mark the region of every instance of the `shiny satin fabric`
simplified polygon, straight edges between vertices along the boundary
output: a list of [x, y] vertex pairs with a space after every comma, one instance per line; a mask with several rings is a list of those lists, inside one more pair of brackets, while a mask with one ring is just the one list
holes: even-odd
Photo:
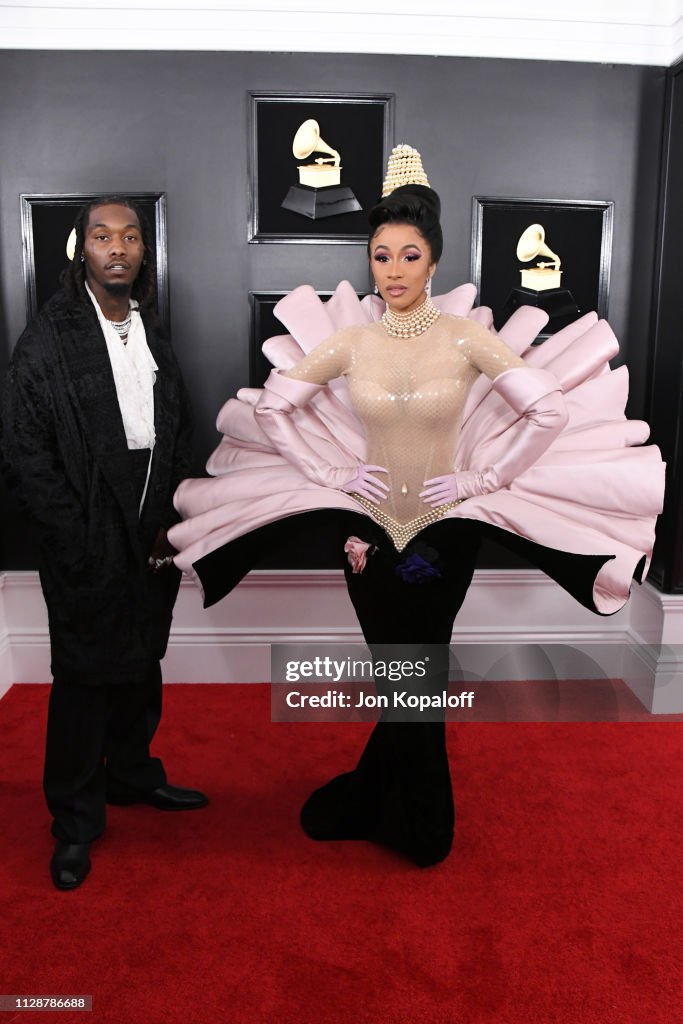
[[[624, 418], [629, 378], [625, 367], [612, 371], [608, 362], [618, 353], [618, 343], [608, 324], [589, 313], [538, 346], [531, 345], [547, 317], [540, 310], [523, 306], [497, 334], [532, 369], [550, 371], [561, 383], [568, 417], [564, 429], [536, 462], [501, 489], [468, 499], [446, 513], [449, 518], [474, 519], [543, 547], [575, 555], [602, 556], [591, 590], [595, 611], [610, 615], [626, 603], [634, 574], [643, 580], [654, 542], [654, 526], [663, 501], [664, 466], [656, 446], [643, 446], [649, 435], [647, 424]], [[364, 512], [349, 494], [311, 480], [274, 447], [254, 415], [261, 389], [242, 389], [219, 413], [217, 427], [224, 437], [206, 465], [211, 478], [183, 481], [176, 493], [175, 504], [184, 521], [173, 528], [169, 538], [179, 551], [176, 564], [196, 579], [195, 563], [251, 531], [291, 515], [327, 508]], [[276, 368], [287, 369], [340, 328], [379, 320], [385, 304], [373, 296], [359, 301], [351, 285], [344, 281], [325, 305], [308, 285], [297, 289], [280, 302], [275, 311], [291, 334], [269, 339], [263, 350]], [[511, 389], [504, 397], [482, 373], [469, 386], [452, 465], [479, 472], [504, 459], [525, 424]], [[323, 465], [351, 468], [367, 459], [366, 433], [352, 405], [344, 377], [316, 389], [307, 404], [291, 413], [291, 422]], [[476, 293], [473, 285], [465, 285], [433, 300], [443, 311], [491, 327], [490, 310], [471, 308]], [[519, 373], [520, 403], [528, 386]]]

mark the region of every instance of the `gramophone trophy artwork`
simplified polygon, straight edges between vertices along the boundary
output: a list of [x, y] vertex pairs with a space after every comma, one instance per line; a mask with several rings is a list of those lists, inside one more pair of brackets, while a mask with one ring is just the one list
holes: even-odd
[[539, 257], [545, 257], [529, 268], [520, 268], [521, 286], [513, 288], [505, 303], [504, 312], [508, 315], [522, 305], [531, 305], [542, 309], [548, 313], [550, 320], [554, 322], [562, 320], [562, 323], [554, 323], [555, 327], [563, 326], [578, 316], [581, 311], [571, 291], [561, 285], [562, 274], [560, 257], [545, 244], [545, 230], [542, 224], [534, 223], [524, 230], [518, 242], [516, 252], [517, 258], [520, 262], [529, 263]]
[[312, 118], [304, 121], [297, 130], [292, 143], [292, 152], [297, 160], [306, 160], [316, 154], [313, 160], [298, 166], [299, 183], [291, 186], [281, 206], [286, 209], [313, 220], [359, 211], [362, 209], [352, 190], [341, 183], [341, 155], [322, 139], [318, 121]]

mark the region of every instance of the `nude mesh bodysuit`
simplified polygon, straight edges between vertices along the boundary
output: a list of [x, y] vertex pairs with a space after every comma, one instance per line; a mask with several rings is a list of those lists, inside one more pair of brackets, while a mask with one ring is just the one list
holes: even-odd
[[447, 506], [436, 512], [419, 497], [426, 480], [455, 472], [454, 459], [465, 402], [471, 385], [481, 372], [492, 379], [508, 369], [526, 366], [523, 360], [487, 329], [468, 318], [442, 314], [428, 330], [417, 338], [401, 339], [388, 334], [381, 323], [347, 328], [332, 335], [283, 375], [310, 383], [323, 384], [345, 375], [353, 407], [365, 427], [367, 438], [367, 463], [385, 467], [389, 473], [375, 475], [390, 485], [390, 493], [381, 506], [359, 499], [380, 523], [386, 517], [398, 524], [416, 524], [399, 533], [406, 542], [423, 527], [426, 514], [432, 522], [446, 511]]

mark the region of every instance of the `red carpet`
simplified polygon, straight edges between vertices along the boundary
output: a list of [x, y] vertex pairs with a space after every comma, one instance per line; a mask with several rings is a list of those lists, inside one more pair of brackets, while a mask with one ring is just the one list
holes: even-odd
[[680, 724], [467, 724], [448, 727], [458, 816], [455, 851], [443, 865], [422, 872], [391, 853], [364, 843], [314, 844], [297, 829], [298, 808], [312, 788], [355, 763], [369, 725], [271, 724], [268, 686], [167, 686], [165, 714], [155, 750], [165, 758], [170, 781], [204, 788], [213, 801], [205, 811], [169, 815], [146, 807], [110, 808], [108, 833], [94, 845], [92, 875], [76, 893], [54, 891], [47, 872], [52, 846], [40, 783], [47, 686], [17, 686], [0, 702], [2, 813], [1, 993], [9, 994], [93, 994], [93, 1013], [3, 1013], [2, 1021], [128, 1024], [480, 1024], [674, 1024], [683, 1018], [680, 755], [683, 737]]

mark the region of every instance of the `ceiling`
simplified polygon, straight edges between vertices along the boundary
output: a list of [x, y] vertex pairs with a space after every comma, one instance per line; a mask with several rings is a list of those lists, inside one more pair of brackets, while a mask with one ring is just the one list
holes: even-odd
[[0, 3], [0, 46], [5, 49], [172, 50], [323, 52], [439, 55], [582, 61], [625, 64], [670, 65], [683, 56], [683, 0], [587, 0], [521, 4], [508, 0], [393, 0], [380, 6], [364, 0], [256, 0], [230, 4], [220, 0], [198, 0], [194, 7], [186, 0], [117, 0], [116, 4], [103, 0], [15, 0], [10, 4]]

